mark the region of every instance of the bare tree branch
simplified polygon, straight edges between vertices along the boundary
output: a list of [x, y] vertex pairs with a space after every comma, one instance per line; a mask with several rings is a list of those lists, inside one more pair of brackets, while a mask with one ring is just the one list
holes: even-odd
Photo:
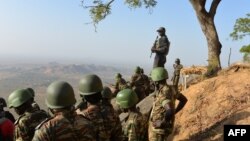
[[213, 19], [216, 13], [217, 8], [219, 4], [221, 1], [222, 0], [213, 0], [213, 2], [211, 4], [210, 11], [209, 9], [209, 14], [210, 14]]

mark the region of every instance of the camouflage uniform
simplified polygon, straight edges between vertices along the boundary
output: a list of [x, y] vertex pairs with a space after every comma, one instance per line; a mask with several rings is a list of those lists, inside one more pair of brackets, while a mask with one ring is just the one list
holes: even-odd
[[118, 91], [122, 90], [126, 88], [128, 88], [126, 80], [122, 78], [118, 78], [116, 81], [115, 85], [115, 89]]
[[152, 124], [158, 120], [163, 120], [165, 117], [165, 113], [166, 111], [164, 107], [163, 106], [168, 103], [170, 103], [172, 109], [173, 108], [174, 110], [174, 104], [175, 98], [170, 87], [166, 84], [166, 85], [155, 91], [155, 97], [152, 111], [150, 117], [148, 133], [149, 133], [149, 141], [166, 141], [167, 137], [171, 134], [174, 124], [174, 113], [171, 120], [166, 122], [161, 128], [154, 128]]
[[178, 85], [180, 76], [180, 72], [183, 67], [183, 65], [179, 64], [175, 64], [173, 65], [174, 69], [174, 75], [172, 79], [173, 83], [173, 84], [177, 89], [178, 87]]
[[166, 56], [168, 55], [170, 43], [166, 35], [165, 35], [165, 28], [162, 27], [158, 29], [157, 32], [161, 32], [164, 33], [164, 35], [161, 35], [161, 36], [157, 41], [155, 46], [153, 46], [154, 50], [152, 51], [156, 53], [154, 60], [154, 63], [153, 68], [158, 67], [164, 67], [164, 65], [166, 62]]
[[99, 104], [97, 105], [88, 105], [87, 109], [81, 110], [83, 111], [77, 110], [77, 113], [82, 115], [88, 118], [92, 121], [94, 126], [98, 128], [97, 130], [99, 139], [101, 141], [113, 141], [111, 140], [117, 141], [121, 141], [122, 137], [122, 129], [120, 121], [118, 116], [114, 111], [112, 108]]
[[31, 141], [33, 137], [35, 131], [35, 127], [39, 124], [45, 119], [48, 117], [47, 113], [41, 110], [37, 110], [32, 108], [33, 109], [27, 109], [25, 113], [18, 118], [14, 124], [15, 124], [14, 140], [17, 141]]
[[62, 141], [71, 141], [69, 140], [78, 141], [96, 141], [96, 137], [97, 137], [96, 133], [92, 124], [88, 119], [81, 115], [76, 115], [76, 113], [74, 112], [66, 111], [63, 111], [56, 113], [54, 117], [48, 119], [41, 123], [36, 129], [37, 129], [34, 136], [33, 141], [57, 141], [55, 140]]
[[143, 79], [144, 84], [143, 87], [144, 85], [145, 94], [147, 97], [150, 93], [150, 81], [147, 75], [143, 74], [141, 74]]
[[142, 75], [138, 73], [135, 73], [131, 78], [131, 86], [132, 88], [138, 96], [140, 102], [143, 98], [145, 98], [146, 94], [145, 95], [144, 81]]
[[146, 133], [148, 133], [144, 130], [147, 129], [147, 125], [148, 125], [146, 118], [138, 111], [137, 113], [133, 112], [131, 112], [125, 120], [123, 126], [124, 140], [131, 141], [145, 141], [146, 139]]

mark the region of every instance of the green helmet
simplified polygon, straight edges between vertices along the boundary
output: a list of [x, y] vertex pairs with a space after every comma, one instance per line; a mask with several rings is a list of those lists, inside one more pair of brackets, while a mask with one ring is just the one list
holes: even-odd
[[35, 93], [33, 88], [27, 88], [27, 89], [31, 94], [34, 98], [35, 97]]
[[115, 76], [116, 79], [118, 79], [122, 77], [123, 76], [119, 73], [118, 72]]
[[64, 108], [70, 106], [74, 105], [76, 102], [75, 95], [74, 97], [74, 92], [72, 87], [69, 83], [62, 81], [55, 81], [48, 86], [47, 90], [46, 99], [45, 101], [47, 106], [52, 109]]
[[102, 91], [103, 89], [102, 81], [101, 80], [98, 76], [94, 74], [89, 74], [91, 75], [86, 75], [80, 80], [79, 85], [79, 91], [80, 95], [84, 96], [85, 95], [91, 95]]
[[9, 108], [13, 108], [13, 107], [15, 108], [20, 106], [32, 98], [33, 98], [31, 93], [26, 89], [20, 89], [16, 90], [9, 95], [8, 100], [8, 104]]
[[134, 71], [136, 72], [134, 73], [140, 73], [141, 72], [141, 68], [138, 66], [137, 66]]
[[104, 87], [101, 93], [103, 98], [110, 99], [112, 98], [112, 93], [109, 87]]
[[168, 79], [168, 73], [166, 69], [162, 67], [157, 67], [153, 69], [151, 73], [151, 77], [153, 81], [160, 81], [166, 79]]
[[138, 101], [138, 97], [136, 93], [131, 89], [124, 89], [122, 90], [117, 94], [116, 99], [116, 104], [117, 104], [122, 108], [129, 108], [135, 105]]
[[7, 106], [6, 102], [4, 98], [0, 97], [0, 107], [5, 108], [3, 107], [7, 107]]

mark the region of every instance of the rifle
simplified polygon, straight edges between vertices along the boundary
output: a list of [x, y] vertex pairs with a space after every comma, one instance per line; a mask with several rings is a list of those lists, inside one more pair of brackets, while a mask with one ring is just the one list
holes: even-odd
[[[154, 48], [156, 45], [156, 41], [157, 43], [158, 36], [157, 36], [153, 45]], [[151, 50], [151, 52], [150, 59], [151, 57], [153, 52]]]

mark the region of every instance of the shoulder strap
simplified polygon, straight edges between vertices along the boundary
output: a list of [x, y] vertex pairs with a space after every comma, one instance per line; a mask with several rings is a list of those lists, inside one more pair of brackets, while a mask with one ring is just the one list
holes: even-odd
[[52, 117], [48, 118], [47, 118], [38, 125], [35, 129], [36, 130], [40, 129], [42, 125], [52, 119], [54, 118]]
[[22, 115], [18, 117], [18, 118], [14, 123], [14, 125], [17, 125], [19, 122], [21, 118], [25, 116], [25, 114]]

